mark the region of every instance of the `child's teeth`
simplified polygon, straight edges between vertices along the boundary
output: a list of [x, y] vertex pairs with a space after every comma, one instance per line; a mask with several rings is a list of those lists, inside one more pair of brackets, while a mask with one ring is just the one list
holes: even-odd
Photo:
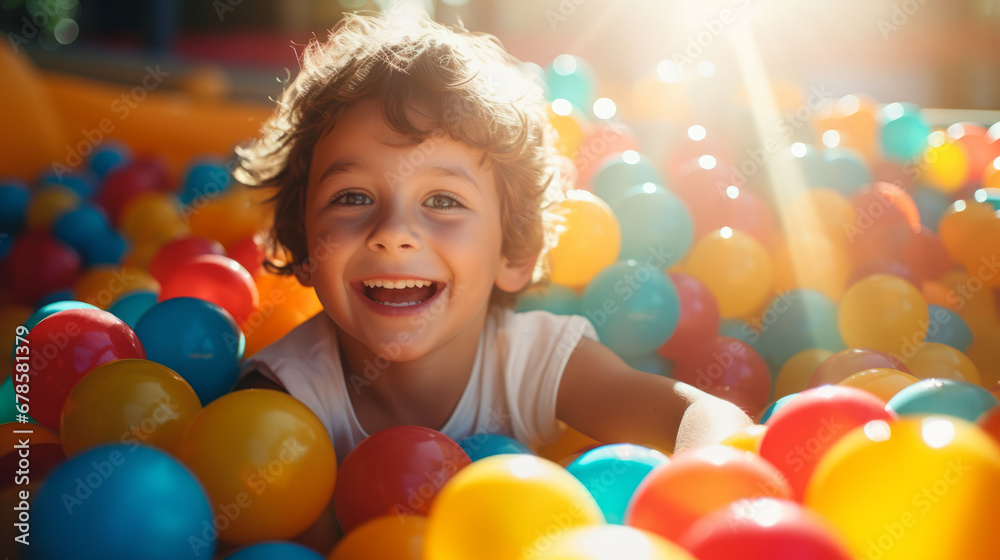
[[397, 303], [383, 302], [377, 302], [383, 304], [381, 305], [386, 305], [394, 307], [400, 307], [416, 305], [418, 302]]

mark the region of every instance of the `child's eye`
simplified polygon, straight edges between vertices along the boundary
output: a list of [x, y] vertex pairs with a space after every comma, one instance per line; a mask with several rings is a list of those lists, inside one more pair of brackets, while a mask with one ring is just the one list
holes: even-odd
[[452, 195], [439, 193], [434, 195], [429, 198], [425, 205], [437, 209], [445, 209], [464, 208], [464, 205], [462, 204]]
[[371, 199], [361, 191], [347, 190], [340, 193], [333, 199], [329, 203], [333, 205], [338, 204], [348, 206], [354, 206], [363, 205], [371, 202]]

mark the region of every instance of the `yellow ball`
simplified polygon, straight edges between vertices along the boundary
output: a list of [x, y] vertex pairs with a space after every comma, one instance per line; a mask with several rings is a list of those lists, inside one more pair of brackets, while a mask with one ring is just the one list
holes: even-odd
[[820, 233], [797, 233], [780, 240], [774, 253], [773, 265], [774, 275], [774, 288], [783, 292], [798, 288], [813, 289], [823, 293], [835, 301], [839, 301], [845, 291], [850, 269], [849, 258], [846, 251], [839, 245], [831, 241], [828, 236]]
[[777, 400], [787, 395], [803, 391], [809, 387], [809, 382], [816, 369], [824, 360], [833, 355], [832, 351], [821, 348], [813, 348], [801, 351], [789, 358], [781, 368], [775, 381], [774, 400]]
[[145, 192], [134, 197], [124, 206], [120, 218], [120, 232], [134, 243], [143, 241], [156, 240], [166, 241], [186, 234], [188, 231], [175, 196], [160, 192]]
[[550, 250], [551, 266], [551, 280], [555, 283], [574, 288], [585, 286], [596, 274], [616, 260], [621, 248], [621, 232], [619, 224], [612, 210], [603, 200], [587, 191], [575, 190], [569, 192], [566, 199], [560, 202], [552, 212], [559, 218], [556, 224], [557, 244]]
[[174, 454], [184, 430], [202, 407], [198, 396], [187, 382], [174, 371], [163, 365], [143, 359], [121, 359], [98, 366], [81, 379], [72, 389], [63, 407], [60, 428], [60, 437], [65, 454], [69, 456], [104, 443], [150, 444]]
[[760, 443], [767, 429], [766, 425], [758, 424], [754, 424], [740, 429], [729, 436], [721, 442], [724, 445], [755, 453], [759, 452]]
[[939, 145], [929, 147], [925, 150], [921, 167], [922, 178], [931, 187], [945, 193], [952, 193], [962, 187], [968, 174], [969, 163], [967, 154], [964, 149], [954, 142], [946, 141]]
[[105, 309], [124, 294], [133, 291], [151, 291], [158, 294], [161, 286], [147, 271], [131, 266], [121, 266], [105, 265], [91, 268], [78, 279], [74, 287], [74, 299]]
[[604, 516], [594, 499], [582, 483], [558, 465], [545, 459], [528, 455], [499, 455], [480, 460], [458, 472], [445, 486], [436, 498], [430, 512], [425, 543], [425, 560], [504, 560], [533, 557], [543, 550], [542, 546], [573, 527], [604, 523]]
[[1000, 501], [1000, 449], [991, 437], [972, 424], [954, 417], [927, 416], [906, 418], [890, 423], [876, 421], [853, 431], [834, 444], [819, 462], [807, 488], [804, 504], [832, 523], [857, 558], [888, 560], [938, 559], [989, 560], [997, 558], [996, 508]]
[[916, 353], [905, 363], [918, 379], [941, 378], [957, 380], [979, 385], [982, 381], [979, 372], [975, 364], [964, 353], [949, 345], [932, 342], [926, 342], [918, 346]]
[[332, 495], [336, 474], [336, 457], [331, 439], [318, 417], [302, 403], [285, 393], [263, 389], [249, 389], [227, 394], [210, 403], [193, 419], [178, 446], [177, 456], [192, 469], [204, 486], [213, 506], [219, 537], [227, 542], [239, 544], [292, 538], [308, 528], [326, 508]]
[[555, 146], [558, 151], [567, 157], [571, 159], [575, 156], [586, 134], [581, 121], [586, 118], [577, 110], [565, 115], [556, 114], [550, 107], [548, 115], [549, 121], [557, 134], [555, 141]]
[[871, 368], [851, 375], [838, 383], [840, 385], [854, 387], [868, 392], [887, 402], [897, 393], [906, 387], [920, 381], [916, 377], [901, 371], [889, 368]]
[[36, 192], [29, 202], [26, 214], [26, 228], [32, 230], [42, 230], [50, 228], [59, 217], [80, 205], [80, 199], [76, 192], [68, 188], [57, 185], [49, 185]]
[[906, 348], [914, 346], [925, 339], [929, 323], [929, 315], [927, 306], [920, 291], [904, 279], [890, 274], [875, 274], [857, 282], [850, 287], [841, 299], [838, 316], [838, 324], [844, 341], [848, 347], [872, 349], [904, 356]]
[[739, 231], [718, 230], [702, 237], [690, 251], [683, 270], [705, 283], [716, 298], [721, 316], [728, 318], [737, 318], [747, 315], [763, 305], [771, 293], [772, 283], [772, 265], [770, 257], [762, 245], [750, 235]]
[[571, 529], [565, 532], [549, 544], [540, 539], [536, 547], [542, 550], [539, 554], [532, 557], [540, 560], [619, 560], [625, 558], [629, 560], [696, 560], [691, 554], [676, 544], [652, 533], [628, 526], [618, 525], [599, 525]]
[[371, 520], [356, 528], [346, 535], [328, 555], [328, 560], [371, 560], [375, 559], [408, 560], [422, 560], [422, 554], [427, 522], [426, 517], [405, 515], [385, 515]]

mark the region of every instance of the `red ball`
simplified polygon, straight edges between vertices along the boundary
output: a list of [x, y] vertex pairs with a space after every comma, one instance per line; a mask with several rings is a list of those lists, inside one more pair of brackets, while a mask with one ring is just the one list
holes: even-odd
[[55, 431], [59, 431], [62, 408], [71, 390], [81, 378], [99, 365], [124, 358], [146, 358], [145, 352], [138, 338], [130, 327], [111, 313], [97, 309], [69, 309], [52, 314], [41, 321], [27, 334], [25, 343], [30, 350], [30, 371], [29, 414], [41, 424]]
[[168, 242], [158, 249], [150, 263], [149, 272], [162, 286], [171, 275], [178, 269], [196, 256], [212, 254], [226, 256], [226, 252], [221, 243], [217, 241], [197, 236], [188, 236]]
[[178, 268], [162, 285], [158, 301], [181, 297], [189, 297], [198, 298], [215, 304], [227, 311], [239, 325], [243, 324], [259, 305], [259, 297], [257, 288], [251, 276], [244, 267], [234, 260], [221, 255], [209, 254], [194, 257]]
[[143, 160], [136, 160], [112, 170], [104, 180], [97, 195], [96, 200], [108, 213], [114, 224], [118, 226], [121, 213], [128, 203], [134, 197], [145, 192], [151, 192], [163, 189], [164, 177], [160, 169]]
[[698, 239], [725, 226], [746, 233], [757, 239], [764, 247], [770, 247], [774, 229], [774, 219], [770, 208], [753, 192], [730, 185], [709, 190], [703, 190], [696, 196], [689, 192], [681, 196], [691, 214], [694, 228], [694, 238]]
[[[28, 480], [33, 482], [43, 481], [49, 473], [65, 461], [66, 457], [61, 443], [29, 443], [29, 452], [30, 463], [28, 471]], [[15, 480], [24, 474], [23, 463], [24, 459], [19, 450], [13, 450], [0, 457], [0, 493], [15, 485]], [[26, 425], [25, 429], [30, 429], [30, 425]], [[19, 469], [22, 475], [16, 474]]]
[[680, 312], [677, 325], [672, 335], [658, 350], [659, 354], [669, 360], [678, 360], [690, 357], [716, 337], [720, 322], [720, 315], [715, 297], [704, 283], [694, 277], [687, 274], [674, 272], [667, 274], [675, 285], [680, 302]]
[[918, 230], [920, 226], [919, 211], [912, 197], [900, 187], [894, 184], [885, 182], [876, 182], [871, 185], [862, 189], [851, 198], [851, 203], [857, 213], [856, 225], [863, 230], [870, 227], [900, 223], [908, 225], [912, 231]]
[[813, 470], [828, 449], [851, 430], [874, 420], [891, 421], [896, 415], [885, 410], [885, 402], [870, 393], [856, 388], [835, 385], [815, 388], [804, 391], [776, 410], [766, 423], [767, 429], [761, 441], [759, 454], [784, 474], [791, 485], [795, 500], [802, 500]]
[[608, 157], [630, 150], [640, 151], [639, 144], [632, 132], [622, 124], [610, 125], [604, 123], [595, 125], [583, 139], [572, 162], [577, 172], [577, 179], [576, 188], [581, 189], [592, 190], [590, 182], [597, 170], [599, 170]]
[[16, 238], [6, 260], [6, 264], [11, 278], [11, 284], [18, 298], [26, 304], [33, 305], [41, 298], [55, 291], [72, 288], [80, 272], [81, 261], [77, 252], [67, 245], [54, 238], [50, 234], [42, 232], [30, 232]]
[[468, 456], [456, 442], [439, 432], [425, 427], [403, 425], [382, 430], [366, 438], [349, 453], [338, 470], [333, 500], [336, 517], [345, 534], [372, 518], [384, 515], [427, 515], [433, 499], [451, 477], [471, 462]]
[[757, 497], [790, 498], [790, 489], [779, 471], [755, 454], [724, 445], [712, 445], [676, 454], [669, 463], [655, 467], [635, 490], [626, 511], [625, 524], [658, 534], [674, 542], [701, 517], [736, 500]]
[[249, 236], [231, 244], [226, 249], [226, 255], [239, 263], [250, 273], [252, 277], [257, 278], [261, 270], [265, 255], [264, 248], [254, 240], [253, 236]]
[[926, 227], [921, 227], [913, 236], [904, 256], [904, 260], [915, 273], [915, 277], [927, 280], [938, 280], [956, 267], [956, 263], [939, 237], [934, 231]]
[[809, 381], [808, 388], [816, 387], [826, 384], [836, 384], [854, 374], [868, 369], [879, 368], [889, 368], [913, 375], [908, 367], [895, 357], [890, 354], [875, 350], [855, 348], [850, 348], [836, 353], [825, 360], [817, 367]]
[[676, 362], [672, 372], [672, 378], [687, 383], [703, 391], [734, 403], [753, 417], [770, 403], [771, 379], [767, 364], [757, 351], [744, 342], [734, 338], [719, 336], [692, 355]]
[[753, 500], [739, 500], [698, 520], [681, 538], [679, 543], [700, 560], [798, 560], [807, 558], [811, 560], [851, 560], [851, 556], [846, 546], [827, 523], [820, 517], [796, 503], [785, 500], [762, 498]]

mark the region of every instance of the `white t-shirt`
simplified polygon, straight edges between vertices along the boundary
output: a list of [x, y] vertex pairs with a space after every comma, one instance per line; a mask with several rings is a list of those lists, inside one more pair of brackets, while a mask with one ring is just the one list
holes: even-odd
[[[589, 320], [581, 316], [562, 316], [543, 311], [516, 313], [509, 309], [495, 308], [490, 310], [480, 339], [472, 374], [455, 409], [440, 431], [456, 441], [477, 433], [491, 433], [513, 437], [533, 449], [555, 440], [562, 428], [556, 418], [556, 398], [564, 367], [582, 336], [597, 340], [597, 335]], [[349, 391], [362, 391], [366, 385], [359, 373], [352, 383], [344, 378], [333, 321], [323, 311], [247, 360], [241, 371], [241, 377], [254, 370], [282, 386], [317, 415], [332, 438], [339, 463], [368, 434], [362, 428], [353, 410]]]

